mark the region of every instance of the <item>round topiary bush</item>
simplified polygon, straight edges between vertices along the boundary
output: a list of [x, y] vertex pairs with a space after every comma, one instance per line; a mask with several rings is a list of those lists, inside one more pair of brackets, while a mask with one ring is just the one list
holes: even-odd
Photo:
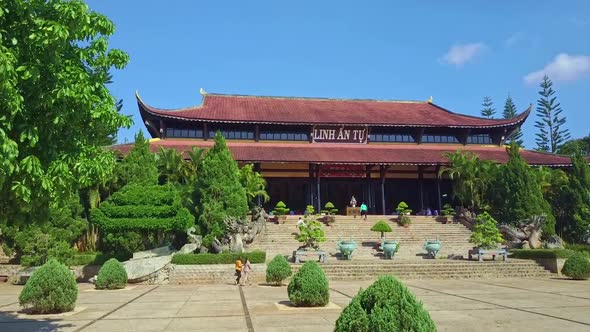
[[383, 220], [381, 220], [372, 226], [371, 231], [380, 232], [381, 234], [381, 238], [385, 237], [384, 236], [384, 232], [392, 232], [392, 230], [390, 226]]
[[271, 283], [277, 285], [281, 285], [284, 280], [292, 275], [292, 270], [290, 265], [285, 257], [281, 255], [276, 255], [269, 263], [266, 270], [266, 282]]
[[329, 286], [328, 281], [321, 267], [316, 262], [310, 261], [304, 264], [294, 276], [288, 286], [288, 292], [289, 300], [296, 306], [311, 307], [324, 306], [328, 304], [329, 300]]
[[125, 269], [121, 263], [115, 258], [111, 258], [103, 265], [99, 271], [95, 285], [96, 289], [121, 289], [125, 287], [127, 283], [128, 277]]
[[590, 261], [587, 257], [582, 254], [575, 254], [566, 260], [562, 269], [562, 273], [567, 276], [573, 279], [578, 280], [585, 280], [590, 278]]
[[24, 307], [31, 307], [32, 313], [40, 314], [68, 312], [74, 309], [78, 294], [78, 290], [75, 278], [72, 272], [63, 264], [54, 259], [50, 259], [49, 261], [35, 271], [28, 280], [21, 292], [19, 298], [20, 305]]
[[391, 276], [381, 276], [378, 280], [366, 289], [359, 292], [342, 312], [336, 323], [335, 332], [371, 331], [375, 332], [398, 331], [436, 331], [436, 326], [423, 306], [405, 286], [395, 278]]

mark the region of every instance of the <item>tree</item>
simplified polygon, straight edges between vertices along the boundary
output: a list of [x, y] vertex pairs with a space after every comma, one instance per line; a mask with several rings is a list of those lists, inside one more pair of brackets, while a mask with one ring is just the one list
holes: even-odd
[[571, 206], [568, 210], [568, 215], [567, 219], [572, 223], [566, 227], [570, 237], [573, 241], [581, 242], [590, 224], [590, 167], [584, 157], [580, 153], [576, 153], [572, 158], [572, 170], [569, 177], [569, 185], [565, 189], [568, 194], [569, 201]]
[[537, 177], [531, 168], [520, 155], [518, 146], [514, 144], [507, 148], [509, 156], [509, 161], [498, 170], [492, 196], [494, 208], [494, 216], [502, 223], [514, 225], [521, 221], [536, 215], [546, 215], [546, 222], [543, 229], [544, 234], [551, 235], [555, 233], [555, 220], [548, 202], [544, 200], [543, 194]]
[[248, 211], [248, 205], [245, 191], [240, 182], [240, 171], [227, 146], [225, 140], [219, 131], [215, 135], [215, 145], [208, 151], [203, 160], [200, 172], [195, 185], [195, 193], [198, 195], [194, 201], [198, 202], [196, 208], [198, 215], [198, 223], [202, 230], [202, 234], [207, 234], [202, 242], [206, 245], [225, 233], [226, 227], [224, 220], [228, 217], [234, 217], [242, 220], [246, 215]]
[[124, 184], [134, 184], [153, 185], [158, 183], [159, 172], [156, 163], [156, 155], [150, 151], [150, 145], [149, 140], [145, 139], [141, 130], [135, 137], [135, 143], [126, 157], [125, 157], [120, 166], [120, 176]]
[[268, 202], [270, 198], [266, 190], [266, 181], [259, 172], [254, 172], [252, 164], [247, 164], [240, 169], [241, 183], [245, 190], [249, 205], [252, 209], [252, 207], [256, 206], [256, 198], [260, 196], [264, 203]]
[[569, 140], [559, 147], [556, 153], [566, 155], [572, 155], [577, 152], [581, 153], [583, 155], [590, 155], [590, 133], [588, 136], [578, 139]]
[[[506, 99], [503, 112], [503, 116], [506, 120], [517, 116], [517, 111], [516, 106], [513, 101], [509, 94]], [[518, 128], [508, 137], [507, 142], [508, 144], [515, 143], [522, 148], [524, 146], [524, 142], [522, 138], [523, 134], [520, 128]]]
[[481, 115], [484, 117], [492, 119], [495, 114], [495, 109], [491, 106], [493, 106], [493, 102], [491, 98], [487, 96], [483, 98], [482, 106], [484, 107], [481, 111]]
[[114, 33], [114, 24], [104, 16], [92, 11], [81, 1], [28, 1], [6, 0], [0, 6], [0, 107], [3, 111], [0, 117], [0, 212], [0, 224], [9, 225], [47, 221], [50, 204], [58, 204], [79, 190], [111, 175], [115, 162], [113, 154], [101, 148], [106, 136], [115, 134], [120, 126], [131, 126], [131, 119], [118, 112], [115, 99], [107, 88], [112, 68], [122, 69], [129, 60], [127, 53], [108, 47], [108, 37]]
[[560, 106], [560, 103], [556, 102], [555, 92], [552, 88], [553, 82], [545, 75], [540, 85], [541, 89], [539, 92], [540, 97], [537, 102], [537, 113], [538, 119], [535, 123], [535, 127], [540, 130], [536, 135], [537, 150], [539, 151], [555, 153], [561, 144], [570, 139], [570, 134], [568, 130], [562, 128], [566, 121], [566, 117], [561, 117], [562, 110]]

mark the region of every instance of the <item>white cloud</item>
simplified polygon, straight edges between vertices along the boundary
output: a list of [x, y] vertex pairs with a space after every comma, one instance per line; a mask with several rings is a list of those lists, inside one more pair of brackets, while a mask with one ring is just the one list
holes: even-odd
[[565, 53], [559, 53], [553, 60], [540, 70], [529, 73], [524, 77], [524, 81], [528, 84], [536, 84], [542, 81], [543, 76], [546, 75], [553, 81], [572, 81], [582, 77], [590, 73], [590, 56], [582, 55], [569, 55]]
[[461, 67], [466, 63], [472, 60], [476, 55], [480, 53], [486, 48], [485, 44], [480, 42], [478, 43], [462, 44], [458, 44], [451, 47], [449, 51], [444, 55], [442, 61], [448, 64], [454, 65], [457, 67]]
[[525, 33], [521, 31], [517, 32], [516, 32], [511, 35], [504, 41], [504, 45], [507, 47], [511, 47], [513, 46], [524, 39], [525, 35]]

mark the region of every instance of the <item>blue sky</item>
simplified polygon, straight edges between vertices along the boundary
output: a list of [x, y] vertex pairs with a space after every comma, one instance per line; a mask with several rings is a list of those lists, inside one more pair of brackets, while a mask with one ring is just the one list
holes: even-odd
[[[547, 72], [552, 80], [573, 138], [590, 134], [590, 1], [422, 1], [418, 2], [374, 1], [363, 3], [359, 1], [143, 1], [135, 0], [117, 1], [93, 0], [88, 2], [92, 9], [108, 16], [116, 25], [116, 34], [110, 38], [111, 46], [130, 53], [131, 62], [125, 69], [114, 72], [114, 83], [110, 87], [115, 96], [124, 100], [123, 113], [134, 116], [134, 127], [120, 130], [119, 142], [132, 141], [137, 130], [144, 130], [134, 97], [135, 89], [148, 104], [162, 108], [177, 108], [201, 104], [200, 86], [209, 92], [261, 95], [422, 100], [433, 96], [435, 103], [458, 113], [480, 115], [482, 97], [491, 96], [500, 115], [506, 96], [511, 94], [520, 112], [537, 101], [540, 77]], [[523, 126], [526, 148], [534, 148], [534, 113]]]

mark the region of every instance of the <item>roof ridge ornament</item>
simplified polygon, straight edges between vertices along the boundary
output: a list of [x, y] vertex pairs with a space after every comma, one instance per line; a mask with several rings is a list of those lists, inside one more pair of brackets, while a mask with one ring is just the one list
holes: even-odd
[[200, 94], [204, 96], [205, 95], [208, 93], [201, 87], [199, 91]]
[[433, 103], [433, 98], [431, 95], [427, 101], [429, 103]]

